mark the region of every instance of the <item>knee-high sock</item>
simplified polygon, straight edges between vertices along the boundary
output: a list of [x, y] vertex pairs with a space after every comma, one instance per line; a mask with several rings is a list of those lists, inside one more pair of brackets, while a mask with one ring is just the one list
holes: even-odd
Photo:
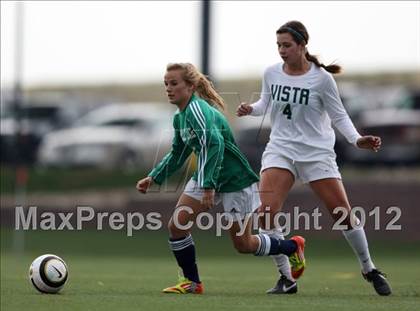
[[196, 263], [195, 246], [191, 235], [178, 239], [170, 239], [169, 242], [170, 247], [173, 252], [179, 266], [182, 270], [185, 277], [191, 281], [198, 283], [200, 283], [199, 275], [198, 270]]
[[261, 256], [274, 255], [283, 254], [289, 256], [293, 254], [297, 250], [297, 245], [295, 241], [291, 240], [280, 240], [274, 237], [271, 237], [264, 233], [256, 235], [259, 241], [259, 245], [255, 253], [256, 256]]
[[[286, 276], [289, 280], [293, 280], [293, 278], [291, 274], [291, 269], [288, 257], [286, 255], [282, 254], [277, 254], [279, 255], [272, 255], [273, 260], [276, 265], [278, 270], [280, 274]], [[279, 240], [284, 240], [284, 236], [282, 231], [280, 228], [271, 230], [265, 230], [260, 228], [258, 233], [265, 234], [266, 234]]]
[[347, 241], [350, 245], [358, 258], [362, 270], [365, 274], [375, 268], [370, 256], [367, 239], [366, 238], [365, 232], [363, 228], [359, 228], [357, 229], [353, 229], [342, 232]]

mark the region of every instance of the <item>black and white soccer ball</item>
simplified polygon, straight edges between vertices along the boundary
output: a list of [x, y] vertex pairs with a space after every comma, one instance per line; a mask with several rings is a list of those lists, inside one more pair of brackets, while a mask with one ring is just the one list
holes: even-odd
[[29, 279], [32, 284], [39, 292], [53, 294], [58, 292], [62, 289], [66, 282], [68, 278], [68, 271], [67, 266], [64, 260], [57, 256], [52, 254], [46, 254], [36, 258], [32, 263], [29, 270]]

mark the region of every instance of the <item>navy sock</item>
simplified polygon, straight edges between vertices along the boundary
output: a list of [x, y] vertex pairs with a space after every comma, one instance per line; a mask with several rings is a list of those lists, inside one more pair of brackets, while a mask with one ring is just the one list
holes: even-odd
[[291, 240], [280, 240], [276, 238], [270, 236], [266, 234], [260, 234], [258, 235], [260, 242], [260, 244], [258, 248], [255, 253], [256, 256], [276, 255], [280, 254], [284, 254], [288, 256], [294, 253], [297, 249], [297, 245], [295, 241]]
[[297, 249], [297, 245], [295, 241], [293, 240], [279, 240], [272, 238], [271, 239], [271, 245], [269, 255], [285, 254], [285, 255], [289, 256], [294, 253]]
[[187, 235], [189, 236], [183, 238], [177, 239], [170, 239], [169, 241], [170, 247], [173, 252], [179, 266], [182, 270], [185, 277], [191, 281], [198, 283], [200, 282], [197, 265], [196, 264], [196, 259], [195, 248], [193, 240], [191, 235]]

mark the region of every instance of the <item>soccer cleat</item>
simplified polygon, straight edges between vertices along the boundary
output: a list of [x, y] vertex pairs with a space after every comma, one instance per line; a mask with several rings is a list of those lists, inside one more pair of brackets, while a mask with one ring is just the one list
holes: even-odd
[[293, 294], [297, 293], [297, 283], [288, 279], [287, 278], [286, 276], [282, 275], [274, 287], [266, 291], [267, 294]]
[[294, 236], [289, 239], [295, 241], [297, 245], [297, 249], [296, 252], [289, 256], [289, 261], [291, 265], [291, 270], [292, 276], [294, 279], [298, 279], [303, 273], [305, 268], [306, 263], [305, 262], [304, 252], [305, 244], [305, 239], [301, 236]]
[[173, 286], [166, 288], [162, 290], [163, 293], [184, 294], [203, 294], [204, 290], [203, 284], [201, 283], [197, 283], [189, 280], [185, 278], [179, 278], [179, 283]]
[[373, 269], [373, 270], [365, 274], [362, 272], [363, 277], [369, 282], [372, 283], [373, 286], [378, 295], [385, 296], [390, 295], [392, 291], [390, 286], [388, 282], [387, 283], [386, 275], [380, 271], [376, 269]]

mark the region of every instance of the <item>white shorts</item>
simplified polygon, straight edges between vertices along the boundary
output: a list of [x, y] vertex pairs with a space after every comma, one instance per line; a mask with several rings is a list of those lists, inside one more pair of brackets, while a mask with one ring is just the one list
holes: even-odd
[[[218, 193], [215, 194], [215, 205], [221, 202], [223, 206], [225, 213], [229, 213], [233, 217], [234, 221], [238, 221], [243, 219], [249, 214], [254, 212], [260, 205], [260, 200], [258, 188], [256, 183], [255, 183], [239, 191], [234, 192]], [[201, 201], [203, 195], [204, 189], [200, 188], [195, 180], [191, 178], [185, 187], [184, 192], [183, 193], [197, 200]]]
[[266, 169], [274, 167], [287, 169], [294, 175], [295, 179], [300, 179], [303, 183], [307, 183], [318, 180], [328, 178], [336, 178], [341, 179], [341, 175], [337, 165], [335, 159], [331, 158], [326, 158], [322, 160], [318, 161], [305, 162], [295, 161], [277, 153], [271, 152], [264, 152], [262, 158], [262, 163], [261, 172]]

